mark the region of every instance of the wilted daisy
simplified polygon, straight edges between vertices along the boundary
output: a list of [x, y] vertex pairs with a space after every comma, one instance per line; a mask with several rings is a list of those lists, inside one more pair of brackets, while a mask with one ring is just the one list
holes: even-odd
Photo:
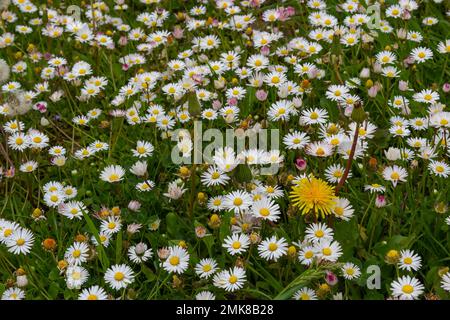
[[135, 274], [132, 269], [128, 266], [124, 264], [115, 264], [108, 268], [104, 276], [105, 282], [112, 288], [116, 290], [121, 290], [119, 289], [125, 288], [134, 281]]

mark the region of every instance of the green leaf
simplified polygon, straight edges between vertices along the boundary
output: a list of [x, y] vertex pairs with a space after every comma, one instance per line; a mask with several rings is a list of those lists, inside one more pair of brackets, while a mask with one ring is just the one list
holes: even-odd
[[93, 222], [89, 216], [88, 216], [84, 210], [82, 210], [83, 217], [84, 217], [87, 223], [87, 225], [90, 231], [94, 236], [97, 241], [98, 244], [96, 248], [99, 253], [99, 255], [98, 256], [104, 272], [109, 268], [110, 264], [109, 260], [105, 252], [104, 247], [100, 244], [102, 243], [100, 239], [99, 234]]
[[122, 232], [120, 231], [117, 236], [116, 241], [116, 264], [119, 264], [122, 256]]
[[142, 264], [142, 268], [141, 269], [144, 274], [149, 282], [152, 282], [156, 280], [156, 276], [151, 269], [150, 269], [146, 266]]
[[188, 94], [187, 92], [188, 102], [188, 110], [191, 116], [194, 117], [199, 116], [201, 113], [201, 106], [198, 100], [195, 92], [189, 92]]

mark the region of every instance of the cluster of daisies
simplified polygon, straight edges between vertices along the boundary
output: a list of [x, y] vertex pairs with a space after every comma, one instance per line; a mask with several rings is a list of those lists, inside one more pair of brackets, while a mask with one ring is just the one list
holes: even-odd
[[[450, 13], [442, 0], [424, 4], [414, 0], [375, 1], [380, 19], [374, 20], [366, 3], [360, 0], [303, 0], [293, 7], [283, 1], [275, 6], [263, 0], [203, 0], [175, 9], [159, 0], [115, 0], [80, 3], [80, 16], [65, 8], [43, 7], [30, 0], [0, 0], [0, 185], [7, 195], [0, 213], [0, 250], [5, 250], [1, 273], [10, 275], [2, 299], [30, 299], [28, 269], [34, 263], [48, 262], [75, 299], [157, 298], [161, 290], [171, 291], [160, 282], [170, 279], [172, 288], [181, 288], [191, 280], [186, 296], [203, 300], [249, 296], [241, 290], [265, 280], [253, 266], [286, 268], [289, 279], [280, 280], [285, 287], [302, 273], [300, 271], [326, 269], [320, 281], [296, 288], [291, 298], [300, 300], [352, 298], [338, 287], [339, 276], [347, 285], [363, 280], [362, 257], [350, 258], [334, 224], [356, 226], [352, 232], [364, 235], [366, 213], [393, 205], [395, 194], [403, 197], [403, 184], [416, 193], [414, 178], [443, 188], [442, 197], [445, 200], [445, 180], [450, 176], [450, 113], [445, 103], [450, 87], [446, 82], [450, 40], [428, 35], [442, 27], [441, 22]], [[421, 299], [427, 290], [418, 273], [425, 259], [410, 248], [391, 248], [380, 262], [396, 266], [394, 278], [385, 297], [391, 299]], [[173, 157], [192, 160], [198, 150], [194, 129], [200, 121], [205, 128], [231, 129], [236, 139], [257, 136], [266, 129], [280, 130], [279, 145], [258, 145], [235, 151], [233, 146], [215, 147], [202, 163], [176, 162]], [[182, 238], [169, 239], [166, 215], [176, 210], [179, 225], [193, 231]], [[31, 206], [32, 214], [15, 213], [17, 205], [7, 202], [20, 193], [26, 209]], [[440, 289], [450, 292], [450, 273], [447, 267], [439, 271]], [[150, 201], [159, 201], [163, 209], [149, 222]], [[445, 201], [438, 204], [439, 219], [450, 225]], [[151, 293], [141, 290], [146, 277], [158, 279]], [[438, 72], [433, 83], [421, 73]], [[434, 17], [428, 5], [442, 14]], [[389, 223], [404, 223], [393, 216]], [[16, 270], [3, 270], [3, 265], [16, 267]], [[170, 157], [174, 163], [159, 165]]]

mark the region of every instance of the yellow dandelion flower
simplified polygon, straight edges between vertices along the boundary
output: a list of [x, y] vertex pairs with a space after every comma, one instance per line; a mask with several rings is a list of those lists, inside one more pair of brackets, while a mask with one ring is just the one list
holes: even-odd
[[303, 215], [309, 214], [312, 210], [318, 217], [319, 213], [323, 218], [327, 215], [331, 214], [333, 206], [334, 206], [336, 197], [334, 191], [334, 186], [329, 185], [328, 183], [318, 178], [313, 177], [311, 178], [306, 178], [301, 180], [296, 186], [292, 187], [292, 191], [290, 193], [290, 197], [294, 206], [298, 207], [301, 211]]

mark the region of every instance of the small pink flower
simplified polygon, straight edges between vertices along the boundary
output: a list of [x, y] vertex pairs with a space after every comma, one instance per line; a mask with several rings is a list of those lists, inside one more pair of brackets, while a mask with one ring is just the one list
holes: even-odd
[[135, 200], [131, 200], [128, 205], [128, 209], [134, 212], [138, 212], [139, 211], [141, 207], [141, 203], [139, 201]]
[[232, 106], [236, 106], [238, 102], [238, 100], [234, 97], [232, 98], [231, 98], [227, 101], [228, 105]]
[[384, 207], [386, 204], [386, 197], [383, 195], [377, 195], [375, 202], [375, 206], [378, 208]]
[[127, 64], [123, 64], [122, 66], [122, 70], [125, 71], [127, 71], [129, 69], [129, 65]]
[[443, 86], [443, 91], [446, 93], [450, 92], [450, 85], [449, 83], [445, 83]]
[[338, 281], [338, 277], [332, 272], [330, 271], [326, 271], [325, 281], [326, 281], [328, 285], [332, 286], [336, 285]]
[[125, 36], [121, 36], [118, 41], [118, 44], [121, 46], [126, 46], [128, 42], [128, 38]]
[[172, 33], [175, 39], [179, 39], [183, 38], [184, 32], [184, 30], [178, 26], [176, 26], [173, 31]]
[[378, 87], [377, 86], [373, 86], [368, 90], [368, 94], [370, 98], [371, 97], [373, 98], [377, 96], [378, 91]]
[[266, 56], [270, 54], [270, 48], [267, 46], [263, 46], [262, 48], [261, 46], [260, 52], [261, 54]]
[[404, 91], [408, 90], [408, 82], [406, 81], [401, 80], [400, 82], [399, 80], [399, 89], [400, 91]]
[[306, 169], [307, 165], [307, 163], [305, 159], [301, 158], [297, 158], [295, 161], [295, 165], [298, 170], [303, 171]]
[[215, 100], [212, 102], [212, 106], [214, 110], [217, 110], [221, 108], [222, 104], [219, 100]]
[[262, 90], [257, 90], [255, 94], [256, 98], [260, 101], [265, 101], [267, 99], [268, 93], [265, 91], [261, 89]]

